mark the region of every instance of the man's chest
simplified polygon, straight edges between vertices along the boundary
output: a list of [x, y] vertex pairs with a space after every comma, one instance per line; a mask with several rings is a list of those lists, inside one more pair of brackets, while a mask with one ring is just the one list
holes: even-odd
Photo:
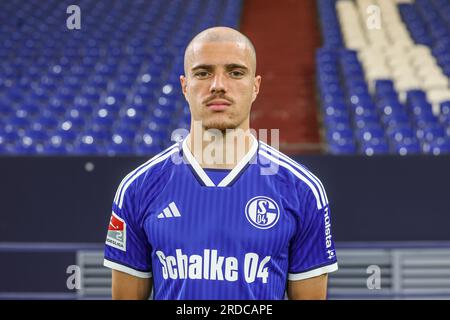
[[149, 242], [154, 250], [163, 249], [167, 252], [173, 252], [177, 249], [182, 249], [193, 254], [204, 249], [217, 249], [223, 252], [268, 252], [277, 253], [286, 249], [295, 230], [296, 226], [295, 218], [289, 208], [279, 195], [266, 188], [252, 188], [251, 190], [243, 188], [204, 188], [200, 190], [190, 190], [192, 192], [162, 193], [154, 203], [146, 209], [145, 215], [144, 226]]

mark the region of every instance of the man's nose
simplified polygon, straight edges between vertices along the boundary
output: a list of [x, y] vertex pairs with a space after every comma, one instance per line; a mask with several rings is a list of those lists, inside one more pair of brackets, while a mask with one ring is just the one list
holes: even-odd
[[223, 75], [222, 74], [219, 74], [215, 75], [211, 84], [211, 88], [210, 89], [211, 93], [223, 92], [224, 94], [226, 91], [225, 80]]

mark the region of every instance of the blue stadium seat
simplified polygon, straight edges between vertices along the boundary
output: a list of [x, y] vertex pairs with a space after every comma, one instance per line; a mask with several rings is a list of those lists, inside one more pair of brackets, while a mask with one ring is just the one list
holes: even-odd
[[145, 113], [136, 109], [132, 107], [128, 107], [130, 108], [123, 109], [120, 114], [120, 122], [125, 126], [129, 127], [130, 129], [134, 129], [139, 127], [145, 118]]
[[73, 143], [80, 133], [74, 129], [69, 121], [62, 121], [58, 126], [54, 133], [54, 135], [56, 135], [60, 136], [63, 141], [64, 142], [69, 144]]
[[7, 155], [12, 151], [12, 147], [11, 144], [8, 143], [6, 139], [3, 135], [1, 131], [0, 133], [0, 155]]
[[31, 124], [31, 120], [28, 114], [25, 110], [21, 109], [18, 109], [12, 117], [7, 118], [7, 123], [18, 129], [24, 129], [30, 126]]
[[332, 132], [331, 130], [327, 132], [327, 140], [331, 142], [332, 141], [338, 141], [344, 139], [352, 139], [353, 137], [353, 131], [349, 128], [335, 128]]
[[10, 123], [8, 123], [6, 124], [1, 126], [0, 129], [0, 136], [2, 137], [2, 141], [3, 141], [8, 144], [12, 144], [19, 140], [20, 135], [14, 126]]
[[413, 143], [395, 143], [394, 148], [396, 153], [400, 155], [417, 154], [421, 153], [421, 148], [419, 143], [417, 142]]
[[440, 113], [439, 118], [441, 122], [445, 125], [446, 125], [450, 126], [450, 101], [445, 101], [440, 104]]
[[136, 141], [137, 143], [136, 148], [136, 152], [140, 155], [150, 155], [155, 154], [162, 151], [161, 139], [160, 141], [157, 136], [153, 135], [150, 133], [144, 133], [142, 134], [137, 136]]
[[48, 132], [43, 128], [38, 126], [33, 127], [35, 128], [25, 130], [24, 135], [30, 138], [36, 143], [40, 143], [42, 144], [48, 140], [48, 136], [49, 136]]
[[385, 140], [383, 139], [371, 139], [371, 141], [369, 142], [363, 143], [361, 146], [361, 152], [364, 154], [369, 156], [381, 154], [385, 154], [389, 153], [389, 147]]
[[338, 141], [330, 142], [328, 146], [328, 150], [331, 154], [340, 155], [350, 154], [354, 154], [358, 151], [356, 145], [352, 139], [343, 139]]
[[379, 122], [376, 120], [363, 118], [359, 118], [354, 120], [354, 126], [355, 130], [362, 129], [363, 129], [367, 127], [372, 127], [379, 126]]
[[86, 121], [82, 114], [80, 112], [78, 108], [72, 108], [67, 111], [65, 116], [65, 120], [70, 121], [73, 127], [77, 129], [82, 129], [85, 127], [86, 123]]
[[13, 147], [13, 152], [22, 155], [36, 155], [39, 151], [39, 149], [42, 149], [42, 145], [41, 145], [36, 142], [30, 137], [25, 135], [20, 138], [19, 139], [15, 144]]
[[132, 141], [135, 139], [136, 135], [136, 130], [131, 128], [128, 126], [122, 123], [119, 124], [119, 125], [112, 130], [112, 133], [120, 136], [123, 140], [128, 141]]
[[378, 115], [375, 109], [371, 107], [365, 107], [358, 105], [356, 105], [354, 110], [355, 118], [368, 119], [373, 119], [378, 120]]
[[371, 141], [374, 139], [384, 139], [384, 131], [382, 127], [378, 125], [379, 126], [369, 127], [365, 127], [356, 131], [356, 136], [358, 140], [363, 142], [366, 143]]
[[387, 131], [388, 136], [393, 140], [398, 143], [402, 142], [406, 139], [415, 139], [416, 135], [415, 136], [415, 132], [411, 126], [404, 125], [406, 126], [398, 126], [390, 127]]
[[326, 115], [332, 117], [336, 117], [348, 115], [348, 110], [347, 106], [340, 104], [329, 104], [328, 106], [324, 106], [325, 110], [324, 111]]
[[92, 125], [102, 128], [107, 129], [107, 128], [111, 128], [117, 117], [116, 112], [111, 110], [110, 108], [105, 107], [101, 107], [94, 111], [94, 115], [92, 119]]
[[440, 140], [431, 142], [427, 142], [423, 144], [423, 152], [427, 154], [439, 155], [442, 154], [450, 154], [450, 141], [447, 139], [444, 139]]
[[64, 142], [60, 135], [52, 135], [49, 139], [44, 145], [43, 148], [42, 153], [46, 154], [55, 155], [66, 155], [70, 153], [71, 149], [71, 145], [66, 142]]
[[84, 96], [77, 96], [75, 99], [74, 104], [74, 108], [76, 108], [79, 112], [81, 114], [84, 116], [91, 116], [95, 107], [97, 107], [98, 100], [88, 98]]
[[110, 128], [102, 127], [104, 126], [99, 126], [94, 124], [81, 133], [80, 136], [92, 136], [95, 142], [97, 142], [103, 145], [104, 144], [108, 141], [109, 141], [112, 136], [112, 132]]
[[354, 117], [354, 122], [356, 123], [361, 120], [363, 120], [367, 122], [370, 122], [379, 123], [379, 118], [377, 114], [372, 112], [365, 112], [367, 113], [358, 114], [354, 114], [353, 119]]
[[88, 133], [80, 136], [78, 140], [74, 145], [73, 152], [76, 154], [91, 154], [91, 155], [95, 154], [104, 153], [105, 149], [103, 143], [99, 141], [96, 141], [95, 137]]
[[113, 134], [111, 141], [108, 144], [106, 148], [107, 150], [107, 154], [111, 156], [120, 155], [128, 155], [134, 153], [134, 149], [132, 144], [121, 136], [117, 134]]
[[444, 128], [438, 124], [437, 125], [433, 125], [426, 127], [417, 129], [417, 137], [422, 140], [424, 140], [430, 142], [435, 140], [439, 138], [444, 138], [446, 137], [446, 133]]
[[9, 100], [3, 97], [4, 98], [0, 98], [0, 119], [5, 118], [11, 116], [14, 112], [14, 108]]
[[396, 96], [396, 93], [393, 82], [392, 80], [387, 79], [385, 80], [376, 80], [375, 83], [375, 95], [378, 97], [386, 96], [391, 94], [395, 94]]
[[49, 107], [48, 110], [52, 112], [54, 114], [58, 116], [63, 116], [66, 111], [66, 106], [64, 102], [59, 98], [58, 97], [54, 97], [50, 99]]

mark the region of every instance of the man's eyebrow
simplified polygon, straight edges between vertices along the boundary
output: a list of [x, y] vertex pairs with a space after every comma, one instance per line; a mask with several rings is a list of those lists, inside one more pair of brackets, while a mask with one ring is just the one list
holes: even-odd
[[245, 66], [240, 64], [232, 63], [234, 64], [227, 64], [226, 63], [225, 68], [229, 70], [232, 69], [240, 68], [241, 69], [248, 70], [248, 67]]
[[[226, 64], [225, 67], [228, 70], [239, 68], [241, 69], [248, 70], [248, 66], [247, 68], [245, 65], [234, 63], [230, 64]], [[214, 65], [204, 64], [199, 64], [201, 65], [197, 65], [192, 68], [191, 71], [195, 71], [199, 69], [211, 70], [214, 69]]]
[[201, 65], [197, 65], [192, 68], [191, 71], [196, 71], [194, 70], [203, 69], [210, 70], [214, 68], [214, 66], [213, 65], [203, 64], [199, 64]]

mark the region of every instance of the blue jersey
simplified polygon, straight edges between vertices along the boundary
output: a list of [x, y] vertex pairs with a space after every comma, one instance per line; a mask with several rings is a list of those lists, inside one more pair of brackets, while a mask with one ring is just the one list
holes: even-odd
[[321, 181], [304, 167], [261, 141], [254, 140], [249, 151], [233, 170], [214, 173], [214, 178], [209, 170], [202, 169], [188, 148], [185, 139], [157, 155], [127, 175], [120, 184], [115, 195], [105, 248], [105, 266], [139, 277], [153, 277], [154, 299], [284, 299], [287, 280], [301, 280], [337, 270], [337, 261], [331, 233], [330, 211], [326, 194]]

